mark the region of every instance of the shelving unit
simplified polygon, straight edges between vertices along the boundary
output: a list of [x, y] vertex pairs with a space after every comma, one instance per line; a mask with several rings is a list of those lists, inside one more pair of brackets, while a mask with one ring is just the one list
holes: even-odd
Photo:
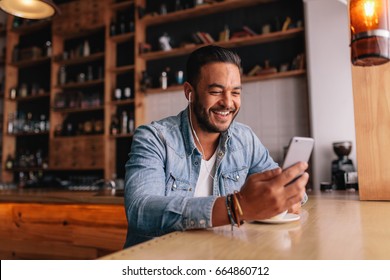
[[[135, 1], [125, 1], [110, 4], [107, 20], [106, 41], [106, 47], [107, 51], [106, 60], [107, 65], [106, 70], [106, 75], [107, 79], [106, 88], [105, 103], [107, 104], [105, 113], [107, 137], [106, 154], [111, 156], [106, 160], [105, 173], [105, 178], [112, 179], [124, 177], [124, 165], [123, 154], [127, 155], [131, 142], [132, 131], [135, 126], [135, 84], [135, 67], [134, 58], [136, 49], [134, 43], [136, 35], [136, 14]], [[130, 91], [131, 97], [124, 97], [125, 90]], [[118, 139], [123, 139], [126, 141], [118, 141]]]
[[[6, 38], [7, 32], [6, 28], [7, 14], [1, 11], [0, 14], [0, 51], [1, 49], [0, 58], [0, 158], [2, 158], [2, 149], [1, 149], [3, 141], [3, 133], [4, 113], [4, 98], [5, 76], [5, 53], [2, 51], [5, 50], [6, 44]], [[0, 165], [0, 169], [3, 165], [1, 161]], [[0, 175], [0, 181], [2, 180], [1, 173]]]
[[[48, 112], [50, 123], [50, 131], [36, 136], [47, 140], [49, 164], [45, 172], [88, 171], [94, 172], [105, 179], [124, 178], [124, 167], [131, 144], [133, 133], [129, 126], [136, 127], [145, 123], [145, 100], [150, 93], [156, 96], [161, 92], [182, 91], [182, 86], [171, 83], [165, 90], [158, 86], [159, 73], [166, 67], [170, 67], [172, 71], [183, 70], [187, 56], [196, 49], [206, 44], [194, 43], [190, 35], [196, 31], [195, 27], [199, 25], [200, 31], [209, 32], [215, 40], [214, 44], [232, 49], [244, 56], [243, 60], [248, 64], [244, 66], [243, 83], [302, 76], [306, 75], [305, 69], [290, 69], [286, 71], [250, 76], [246, 75], [255, 64], [263, 64], [267, 57], [271, 58], [271, 66], [278, 67], [281, 63], [290, 62], [298, 52], [304, 53], [304, 25], [293, 25], [284, 30], [274, 29], [264, 35], [261, 31], [261, 26], [274, 20], [276, 14], [280, 13], [282, 21], [291, 14], [294, 23], [302, 19], [301, 1], [267, 0], [225, 0], [159, 15], [156, 6], [165, 3], [173, 7], [174, 1], [128, 0], [117, 2], [113, 0], [86, 0], [82, 1], [71, 1], [62, 7], [63, 15], [51, 21], [41, 21], [15, 28], [12, 27], [13, 16], [9, 18], [7, 26], [8, 39], [6, 56], [5, 119], [3, 123], [4, 140], [2, 160], [3, 167], [8, 154], [16, 155], [19, 138], [35, 136], [19, 133], [10, 135], [7, 131], [7, 116], [18, 109], [19, 105], [29, 103]], [[20, 38], [40, 32], [42, 30], [51, 30], [52, 56], [16, 61], [12, 60], [14, 47], [21, 43]], [[9, 90], [21, 84], [20, 73], [36, 67], [46, 67], [51, 69], [42, 73], [49, 83], [45, 91], [33, 96], [9, 98]], [[79, 136], [80, 131], [68, 134], [63, 130], [71, 119], [84, 123], [90, 121], [104, 126], [99, 133], [91, 132]], [[218, 42], [218, 33], [228, 23], [232, 33], [238, 31], [242, 25], [249, 25], [257, 34]], [[169, 51], [159, 50], [158, 39], [164, 31], [174, 36], [176, 42]], [[93, 105], [81, 106], [76, 99], [79, 93], [83, 97], [94, 93], [99, 97], [99, 102]], [[120, 121], [114, 134], [112, 130], [114, 115], [119, 121], [124, 111], [128, 115], [127, 129], [122, 131]], [[153, 86], [146, 89], [142, 88], [141, 79], [143, 71], [150, 72], [153, 79]], [[11, 171], [2, 168], [2, 172], [4, 181], [13, 181], [17, 172], [27, 172], [16, 168]], [[61, 83], [59, 75], [60, 67], [66, 67], [67, 79], [65, 83]], [[90, 51], [85, 55], [80, 53], [81, 46], [85, 41], [89, 41]], [[88, 66], [93, 67], [93, 79], [86, 79]], [[147, 52], [142, 52], [139, 46], [149, 44], [152, 48]], [[98, 153], [88, 149], [92, 142], [100, 149]], [[129, 88], [132, 95], [128, 98], [123, 98], [125, 88]], [[115, 98], [116, 89], [121, 90], [121, 98]], [[73, 97], [77, 105], [69, 106], [69, 101]], [[63, 159], [76, 157], [79, 161]], [[83, 158], [94, 158], [87, 162]], [[86, 7], [95, 9], [90, 12]], [[88, 151], [84, 153], [80, 147]], [[179, 33], [178, 25], [182, 26]], [[87, 124], [88, 131], [91, 124]]]
[[[16, 27], [14, 17], [8, 16], [7, 23], [6, 76], [4, 103], [3, 139], [2, 170], [2, 180], [8, 182], [16, 180], [29, 180], [31, 176], [38, 176], [37, 171], [42, 170], [47, 161], [49, 141], [48, 127], [49, 123], [49, 100], [50, 80], [47, 76], [51, 71], [51, 55], [45, 47], [46, 42], [51, 42], [50, 21], [32, 21]], [[10, 155], [14, 160], [13, 168], [6, 169], [5, 164]], [[11, 90], [18, 95], [11, 99], [9, 95]]]

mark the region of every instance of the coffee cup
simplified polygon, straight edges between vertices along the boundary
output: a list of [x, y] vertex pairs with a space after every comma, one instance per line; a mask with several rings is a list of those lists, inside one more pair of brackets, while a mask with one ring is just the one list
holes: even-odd
[[282, 220], [284, 218], [288, 211], [286, 210], [270, 218], [270, 220]]

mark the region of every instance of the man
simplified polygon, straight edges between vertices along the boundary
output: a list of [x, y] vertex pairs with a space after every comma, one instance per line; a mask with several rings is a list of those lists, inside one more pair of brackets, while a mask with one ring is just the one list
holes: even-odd
[[[215, 46], [207, 46], [198, 49], [191, 54], [187, 62], [187, 80], [184, 85], [184, 93], [189, 103], [187, 108], [176, 116], [167, 118], [138, 128], [134, 135], [129, 159], [126, 165], [125, 208], [128, 221], [128, 231], [125, 247], [133, 245], [170, 232], [213, 227], [230, 224], [239, 226], [243, 220], [257, 220], [269, 218], [288, 209], [299, 212], [300, 204], [305, 194], [305, 186], [308, 180], [307, 163], [301, 162], [283, 172], [270, 156], [268, 151], [249, 127], [234, 121], [240, 109], [241, 93], [241, 61], [237, 54], [229, 50]], [[296, 176], [303, 173], [300, 178], [289, 184]]]

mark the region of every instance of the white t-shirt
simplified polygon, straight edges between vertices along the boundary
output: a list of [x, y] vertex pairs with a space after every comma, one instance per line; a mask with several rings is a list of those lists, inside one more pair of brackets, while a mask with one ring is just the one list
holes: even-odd
[[201, 162], [199, 177], [196, 185], [194, 197], [204, 197], [212, 195], [213, 180], [212, 176], [213, 178], [215, 174], [215, 167], [216, 155], [216, 151], [211, 158], [207, 161], [202, 159]]

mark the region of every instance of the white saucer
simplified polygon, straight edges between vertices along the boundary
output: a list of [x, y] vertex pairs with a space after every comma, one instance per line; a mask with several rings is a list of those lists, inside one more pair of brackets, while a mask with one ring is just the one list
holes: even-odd
[[300, 215], [295, 214], [291, 213], [287, 213], [282, 219], [273, 219], [257, 220], [257, 222], [273, 224], [279, 224], [291, 222], [296, 221], [300, 219]]

